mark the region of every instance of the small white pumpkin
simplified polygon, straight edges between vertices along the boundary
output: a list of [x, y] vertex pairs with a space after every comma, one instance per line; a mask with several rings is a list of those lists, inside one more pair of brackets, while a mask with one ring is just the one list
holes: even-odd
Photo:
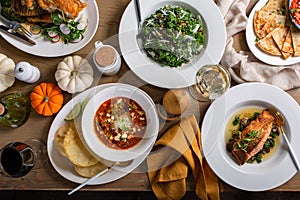
[[15, 81], [14, 71], [15, 65], [14, 61], [10, 58], [9, 58], [5, 55], [0, 53], [0, 88], [0, 92], [4, 91], [5, 90], [13, 85]]
[[61, 89], [70, 93], [74, 93], [83, 91], [91, 85], [93, 81], [93, 69], [91, 65], [89, 64], [87, 60], [77, 55], [73, 56], [69, 56], [67, 57], [62, 61], [58, 64], [57, 69], [55, 73], [55, 78], [58, 84], [58, 85]]

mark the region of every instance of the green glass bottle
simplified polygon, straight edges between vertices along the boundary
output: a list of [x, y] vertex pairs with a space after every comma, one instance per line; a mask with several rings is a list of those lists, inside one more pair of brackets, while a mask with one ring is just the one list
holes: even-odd
[[20, 126], [24, 124], [28, 119], [30, 114], [31, 107], [29, 98], [25, 95], [19, 92], [11, 92], [13, 93], [6, 94], [0, 98], [0, 124], [4, 126], [9, 127], [15, 128]]

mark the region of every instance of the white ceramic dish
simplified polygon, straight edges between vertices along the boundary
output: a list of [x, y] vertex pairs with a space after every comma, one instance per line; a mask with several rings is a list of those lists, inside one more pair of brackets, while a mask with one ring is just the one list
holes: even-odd
[[88, 19], [88, 26], [86, 32], [84, 33], [84, 37], [80, 42], [76, 43], [64, 44], [63, 42], [53, 43], [51, 41], [47, 40], [43, 37], [38, 36], [40, 35], [33, 36], [34, 41], [38, 44], [35, 45], [29, 45], [25, 42], [19, 40], [7, 34], [0, 32], [0, 35], [8, 42], [12, 45], [21, 50], [27, 53], [38, 56], [47, 57], [55, 57], [67, 55], [75, 52], [79, 50], [88, 44], [95, 34], [97, 30], [99, 21], [99, 14], [97, 4], [95, 0], [82, 0], [89, 5], [79, 14], [78, 19], [83, 16]]
[[[118, 85], [120, 84], [106, 84], [97, 86], [89, 89], [79, 94], [73, 98], [62, 108], [53, 121], [48, 134], [47, 145], [47, 150], [50, 161], [55, 170], [63, 177], [68, 180], [73, 182], [80, 183], [85, 182], [86, 178], [80, 176], [76, 173], [72, 164], [58, 152], [54, 145], [55, 134], [59, 127], [63, 126], [67, 122], [65, 122], [64, 118], [73, 108], [77, 103], [82, 102], [87, 98], [91, 98], [94, 95], [101, 90], [106, 88], [110, 86]], [[150, 152], [152, 149], [148, 149], [145, 153], [134, 159], [130, 165], [126, 167], [118, 167], [116, 166], [90, 184], [91, 185], [103, 184], [111, 182], [121, 178], [131, 172], [141, 164]]]
[[229, 89], [227, 93], [213, 102], [206, 114], [203, 121], [202, 128], [203, 153], [213, 171], [225, 182], [239, 189], [250, 191], [263, 191], [272, 189], [284, 183], [294, 176], [297, 171], [284, 140], [280, 136], [280, 144], [274, 153], [271, 157], [259, 164], [255, 163], [249, 164], [247, 163], [241, 166], [237, 164], [226, 150], [225, 131], [225, 127], [231, 117], [239, 110], [248, 107], [258, 106], [264, 108], [272, 106], [276, 107], [283, 115], [285, 119], [285, 123], [284, 127], [290, 142], [299, 160], [300, 158], [300, 147], [299, 143], [300, 139], [299, 129], [300, 111], [298, 103], [287, 93], [280, 89], [271, 85], [260, 83], [245, 83]]
[[264, 52], [257, 47], [255, 42], [257, 37], [254, 31], [253, 22], [255, 11], [260, 9], [266, 4], [268, 0], [261, 0], [256, 3], [256, 4], [251, 11], [249, 16], [248, 19], [248, 23], [246, 29], [246, 40], [249, 48], [255, 57], [261, 61], [270, 65], [278, 66], [289, 65], [294, 64], [300, 62], [300, 57], [293, 57], [293, 56], [287, 59], [281, 58], [283, 57], [271, 55]]
[[[155, 105], [152, 99], [144, 92], [140, 89], [136, 87], [130, 85], [122, 84], [117, 85], [108, 87], [98, 92], [88, 103], [82, 115], [82, 132], [83, 138], [87, 145], [90, 150], [99, 157], [108, 160], [117, 162], [118, 161], [125, 161], [134, 159], [139, 156], [143, 154], [148, 154], [147, 149], [152, 148], [156, 140], [157, 135], [159, 130], [159, 121], [158, 116]], [[144, 136], [140, 142], [134, 146], [128, 149], [120, 150], [111, 148], [107, 146], [102, 142], [101, 142], [96, 133], [94, 122], [95, 115], [99, 107], [106, 101], [112, 98], [116, 98], [117, 97], [125, 97], [133, 100], [139, 104], [146, 113], [147, 126]]]
[[192, 62], [178, 68], [162, 67], [151, 59], [147, 57], [146, 53], [140, 51], [136, 38], [138, 30], [137, 16], [135, 10], [134, 2], [131, 1], [123, 14], [119, 28], [119, 42], [122, 55], [130, 68], [135, 74], [143, 80], [153, 85], [164, 88], [180, 88], [189, 86], [194, 84], [194, 77], [197, 70], [206, 64], [219, 63], [224, 51], [226, 39], [226, 34], [225, 25], [223, 18], [214, 2], [210, 0], [184, 0], [180, 1], [172, 0], [156, 1], [140, 0], [140, 4], [142, 17], [143, 21], [145, 19], [157, 10], [165, 5], [178, 5], [190, 9], [193, 13], [200, 14], [205, 24], [206, 42], [202, 51], [199, 55], [195, 56]]

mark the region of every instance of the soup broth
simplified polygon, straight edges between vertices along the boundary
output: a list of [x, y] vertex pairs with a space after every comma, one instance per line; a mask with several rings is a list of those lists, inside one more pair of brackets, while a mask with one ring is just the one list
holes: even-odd
[[101, 104], [96, 113], [94, 119], [94, 123], [97, 136], [105, 145], [111, 148], [118, 149], [127, 149], [132, 147], [138, 144], [141, 140], [145, 133], [147, 123], [146, 114], [142, 107], [138, 103], [131, 99], [124, 97], [117, 97], [108, 100]]

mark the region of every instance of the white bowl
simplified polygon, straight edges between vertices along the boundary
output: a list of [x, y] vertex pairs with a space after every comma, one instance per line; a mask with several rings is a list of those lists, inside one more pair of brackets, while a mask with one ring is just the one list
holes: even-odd
[[[130, 160], [135, 158], [145, 153], [147, 149], [152, 148], [156, 140], [159, 129], [159, 121], [155, 105], [153, 101], [150, 96], [140, 89], [136, 87], [130, 85], [124, 84], [119, 84], [107, 88], [102, 90], [93, 96], [85, 108], [83, 113], [81, 122], [82, 126], [82, 135], [85, 142], [90, 151], [91, 151], [96, 155], [104, 159], [111, 161], [117, 162]], [[94, 120], [95, 114], [100, 105], [106, 101], [115, 97], [126, 97], [131, 99], [138, 103], [146, 113], [146, 117], [147, 123], [146, 130], [144, 136], [141, 141], [134, 146], [128, 149], [114, 149], [107, 146], [99, 139], [96, 133], [94, 126]]]

